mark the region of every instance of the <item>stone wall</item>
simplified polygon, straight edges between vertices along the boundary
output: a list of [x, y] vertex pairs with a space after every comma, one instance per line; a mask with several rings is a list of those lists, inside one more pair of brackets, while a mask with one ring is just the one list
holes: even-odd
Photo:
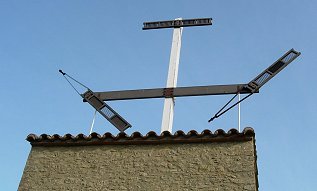
[[81, 146], [33, 146], [30, 153], [18, 190], [133, 190], [225, 190], [235, 191], [248, 190], [253, 191], [258, 189], [257, 180], [256, 153], [255, 149], [254, 138], [250, 140], [242, 141], [191, 143], [136, 145], [103, 145]]

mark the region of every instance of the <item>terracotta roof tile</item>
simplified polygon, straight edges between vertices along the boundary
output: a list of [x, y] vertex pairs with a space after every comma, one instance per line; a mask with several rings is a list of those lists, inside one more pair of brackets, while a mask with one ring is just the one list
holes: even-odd
[[70, 134], [66, 134], [63, 136], [56, 134], [52, 135], [42, 134], [38, 136], [34, 134], [29, 134], [26, 139], [26, 140], [30, 142], [32, 146], [65, 146], [88, 145], [125, 144], [153, 144], [176, 143], [191, 143], [214, 142], [243, 141], [250, 140], [255, 137], [254, 129], [247, 127], [241, 133], [236, 129], [231, 129], [227, 132], [221, 129], [216, 130], [214, 133], [207, 129], [202, 131], [200, 134], [193, 130], [189, 131], [186, 135], [182, 130], [177, 131], [173, 134], [167, 131], [163, 132], [159, 135], [158, 135], [153, 131], [148, 132], [144, 137], [140, 132], [134, 132], [130, 136], [123, 132], [121, 132], [115, 136], [108, 132], [102, 135], [94, 132], [87, 136], [83, 134], [78, 134], [76, 137]]

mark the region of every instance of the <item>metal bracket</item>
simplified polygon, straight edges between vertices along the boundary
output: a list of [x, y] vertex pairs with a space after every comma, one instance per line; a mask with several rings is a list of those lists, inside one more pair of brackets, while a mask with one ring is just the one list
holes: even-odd
[[165, 98], [173, 98], [174, 96], [174, 88], [164, 88], [163, 95]]

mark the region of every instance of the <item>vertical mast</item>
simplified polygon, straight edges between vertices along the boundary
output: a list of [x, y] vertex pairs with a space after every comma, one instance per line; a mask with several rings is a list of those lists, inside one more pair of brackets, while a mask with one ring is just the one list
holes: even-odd
[[[172, 45], [171, 50], [168, 75], [166, 88], [171, 88], [176, 87], [177, 83], [178, 71], [180, 55], [181, 41], [182, 31], [182, 27], [178, 27], [180, 28], [174, 28], [173, 33]], [[165, 98], [164, 103], [163, 115], [162, 119], [161, 132], [166, 131], [172, 132], [173, 119], [174, 113], [174, 109], [175, 101], [173, 97], [171, 98]], [[177, 18], [179, 19], [174, 19], [177, 20], [181, 20], [181, 18]]]
[[[174, 20], [161, 21], [151, 22], [144, 22], [143, 30], [159, 29], [168, 28], [174, 28], [173, 35], [172, 45], [170, 59], [168, 76], [167, 81], [167, 88], [175, 88], [177, 84], [178, 69], [179, 63], [181, 43], [182, 29], [183, 27], [202, 26], [212, 25], [212, 18], [208, 18], [186, 19], [178, 18]], [[165, 96], [163, 114], [162, 121], [161, 132], [166, 131], [172, 132], [173, 119], [175, 100], [173, 94], [169, 97]]]

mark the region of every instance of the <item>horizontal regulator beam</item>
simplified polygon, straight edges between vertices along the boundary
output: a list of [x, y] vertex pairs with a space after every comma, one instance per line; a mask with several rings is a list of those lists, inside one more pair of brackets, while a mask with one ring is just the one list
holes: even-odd
[[242, 94], [250, 93], [250, 90], [245, 88], [247, 84], [236, 84], [232, 85], [221, 85], [201, 86], [187, 87], [165, 88], [144, 89], [134, 90], [111, 91], [107, 92], [94, 92], [96, 96], [98, 96], [101, 100], [105, 101], [124, 100], [138, 99], [161, 98], [181, 97], [190, 96], [197, 96], [216, 95], [235, 94], [239, 92]]

